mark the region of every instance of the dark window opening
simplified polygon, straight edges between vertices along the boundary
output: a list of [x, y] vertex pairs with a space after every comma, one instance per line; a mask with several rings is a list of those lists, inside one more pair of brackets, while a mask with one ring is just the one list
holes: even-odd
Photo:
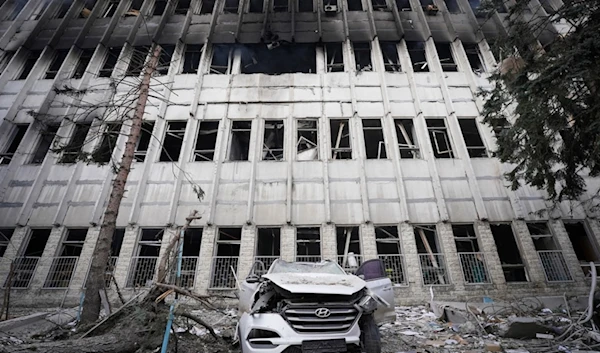
[[8, 21], [12, 21], [16, 19], [16, 18], [22, 10], [27, 3], [27, 1], [14, 1], [12, 4], [12, 10], [6, 19]]
[[58, 73], [58, 72], [68, 53], [68, 50], [57, 50], [49, 67], [47, 71], [46, 72], [44, 79], [54, 79]]
[[410, 0], [395, 0], [398, 11], [412, 11], [411, 5], [410, 4]]
[[188, 228], [184, 234], [184, 238], [183, 257], [197, 257], [200, 253], [201, 245], [203, 230], [202, 228]]
[[387, 158], [386, 148], [381, 120], [382, 119], [363, 119], [362, 121], [365, 144], [366, 155], [367, 159], [383, 159]]
[[163, 143], [161, 150], [159, 161], [178, 161], [181, 151], [186, 128], [186, 122], [168, 122]]
[[240, 0], [225, 0], [225, 2], [223, 10], [224, 13], [238, 13], [239, 1]]
[[598, 247], [596, 242], [591, 234], [587, 232], [587, 230], [583, 222], [579, 221], [580, 222], [565, 222], [564, 225], [567, 233], [571, 242], [572, 246], [586, 276], [590, 275], [590, 271], [589, 262], [599, 263], [600, 259], [598, 252]]
[[168, 1], [169, 0], [155, 0], [153, 12], [153, 16], [159, 16], [163, 14], [166, 8]]
[[249, 12], [252, 13], [262, 13], [264, 5], [263, 0], [250, 0], [249, 7]]
[[280, 256], [280, 228], [258, 228], [257, 245], [256, 252], [256, 256], [271, 256], [276, 257]]
[[33, 229], [26, 248], [23, 254], [24, 257], [41, 257], [51, 233], [51, 229]]
[[251, 129], [251, 121], [233, 121], [232, 124], [229, 151], [228, 156], [230, 161], [244, 161], [248, 160], [249, 147], [250, 143]]
[[492, 224], [490, 226], [494, 239], [500, 260], [505, 279], [508, 282], [526, 282], [528, 279], [524, 264], [510, 224]]
[[82, 78], [91, 60], [94, 53], [94, 49], [83, 49], [81, 53], [78, 61], [72, 76], [73, 79], [78, 79]]
[[245, 74], [264, 73], [262, 74], [274, 75], [288, 73], [316, 73], [316, 46], [312, 43], [284, 43], [276, 40], [268, 44], [248, 44], [241, 46], [242, 52], [241, 59], [242, 65], [241, 72]]
[[438, 242], [437, 232], [435, 225], [419, 225], [414, 227], [414, 232], [421, 269], [422, 280], [424, 285], [445, 285], [449, 283], [445, 267], [445, 264], [440, 246]]
[[129, 274], [127, 282], [127, 287], [148, 286], [154, 277], [160, 251], [161, 243], [164, 231], [161, 229], [141, 229], [141, 232], [134, 255], [131, 261]]
[[59, 6], [58, 10], [55, 16], [55, 18], [60, 19], [64, 18], [70, 8], [71, 4], [71, 2], [63, 1]]
[[148, 257], [157, 257], [159, 256], [162, 239], [164, 233], [164, 229], [154, 228], [149, 228], [147, 229], [142, 229], [141, 232], [140, 238], [138, 242], [137, 256]]
[[199, 127], [199, 131], [195, 146], [194, 153], [194, 161], [213, 161], [214, 159], [219, 123], [218, 121], [202, 121]]
[[385, 71], [390, 72], [401, 72], [401, 66], [399, 57], [398, 52], [397, 42], [380, 42], [380, 44], [383, 56], [384, 62]]
[[398, 228], [394, 226], [382, 226], [380, 227], [375, 227], [376, 242], [377, 250], [378, 255], [396, 255], [401, 254], [400, 238], [399, 237]]
[[401, 159], [402, 158], [420, 158], [420, 150], [417, 143], [416, 138], [414, 123], [412, 119], [394, 119], [396, 133], [398, 140], [398, 146]]
[[194, 45], [188, 44], [185, 51], [184, 56], [184, 61], [182, 73], [196, 73], [198, 70], [201, 56], [203, 48], [203, 45]]
[[[216, 251], [216, 256], [239, 256], [239, 252], [241, 239], [242, 229], [240, 228], [219, 228], [218, 235]], [[228, 268], [229, 274], [231, 272]]]
[[111, 123], [107, 125], [105, 131], [102, 133], [101, 142], [97, 149], [92, 153], [92, 159], [97, 163], [103, 164], [111, 161], [112, 155], [118, 139], [122, 125], [119, 123]]
[[14, 56], [15, 55], [15, 51], [6, 51], [5, 50], [4, 55], [0, 61], [0, 74], [3, 73], [6, 68]]
[[[192, 0], [178, 0], [174, 11], [175, 14], [179, 14], [186, 15], [188, 10], [190, 7], [190, 1]], [[204, 5], [205, 1], [202, 1], [203, 6], [204, 8]], [[214, 6], [214, 2], [213, 0], [213, 4]]]
[[437, 237], [437, 233], [436, 229], [434, 225], [421, 225], [414, 227], [415, 238], [418, 252], [420, 254], [426, 254], [430, 253], [434, 254], [441, 253], [438, 243]]
[[453, 225], [452, 228], [455, 243], [459, 257], [465, 282], [470, 284], [485, 283], [489, 283], [490, 281], [485, 262], [484, 254], [480, 252], [478, 241], [473, 225]]
[[449, 72], [453, 72], [458, 71], [458, 69], [453, 57], [450, 43], [435, 43], [436, 50], [438, 54], [441, 66], [443, 71]]
[[148, 53], [150, 48], [147, 46], [136, 46], [132, 48], [132, 53], [130, 61], [125, 75], [128, 76], [139, 76], [141, 73], [144, 67]]
[[460, 118], [458, 120], [465, 143], [470, 157], [475, 158], [488, 157], [487, 150], [482, 140], [477, 127], [476, 119], [472, 118], [470, 119]]
[[45, 158], [45, 157], [52, 146], [53, 141], [56, 135], [58, 130], [58, 126], [54, 125], [50, 125], [45, 127], [43, 131], [41, 131], [41, 135], [31, 161], [32, 164], [41, 164]]
[[14, 157], [17, 150], [28, 128], [29, 124], [19, 124], [14, 127], [12, 131], [8, 140], [10, 142], [6, 144], [4, 151], [0, 155], [0, 165], [4, 165], [9, 164]]
[[530, 222], [532, 223], [527, 223], [527, 227], [533, 240], [536, 251], [556, 250], [560, 250], [553, 236], [548, 227], [547, 223]]
[[266, 121], [264, 131], [264, 137], [262, 149], [262, 160], [284, 160], [284, 125], [282, 120], [275, 120], [273, 121]]
[[24, 63], [22, 68], [20, 72], [17, 76], [16, 80], [25, 80], [28, 76], [34, 67], [42, 52], [38, 51], [33, 51], [31, 52], [30, 52]]
[[240, 245], [242, 229], [240, 228], [222, 228], [224, 229], [219, 229], [219, 232], [216, 247], [216, 257], [213, 258], [213, 270], [210, 288], [234, 288], [236, 284], [235, 272], [237, 272], [238, 258], [240, 250]]
[[157, 68], [156, 67], [155, 76], [161, 76], [167, 75], [169, 70], [173, 54], [175, 49], [175, 45], [162, 45]]
[[288, 0], [273, 0], [273, 12], [288, 12], [288, 8], [289, 4], [288, 5]]
[[201, 5], [200, 14], [211, 14], [213, 11], [215, 4], [215, 0], [203, 0]]
[[369, 42], [353, 42], [354, 55], [356, 64], [356, 69], [358, 72], [363, 71], [373, 71], [371, 59], [371, 48]]
[[349, 119], [338, 119], [336, 120], [330, 120], [332, 155], [332, 159], [352, 159], [352, 151], [350, 135], [349, 128]]
[[116, 12], [117, 9], [120, 2], [119, 0], [110, 0], [107, 5], [106, 9], [102, 17], [107, 18], [113, 17]]
[[0, 228], [0, 257], [4, 257], [3, 256], [6, 250], [10, 244], [10, 240], [14, 232], [14, 229], [6, 228]]
[[372, 8], [375, 10], [383, 11], [387, 10], [387, 4], [385, 0], [371, 0], [372, 4]]
[[351, 253], [357, 255], [361, 255], [361, 250], [359, 234], [359, 227], [336, 227], [337, 253], [338, 256], [343, 256]]
[[463, 46], [472, 71], [476, 73], [480, 73], [485, 71], [478, 44], [474, 43], [463, 43]]
[[324, 47], [325, 48], [326, 64], [326, 68], [327, 72], [344, 72], [344, 63], [343, 56], [342, 43], [326, 43]]
[[308, 228], [302, 227], [304, 228], [297, 228], [296, 233], [296, 261], [309, 262], [316, 262], [320, 261], [321, 249], [321, 241], [320, 228], [316, 227], [312, 227]]
[[69, 163], [67, 164], [75, 163], [80, 156], [82, 148], [86, 142], [86, 138], [91, 125], [90, 123], [75, 123], [75, 127], [72, 135], [70, 140], [68, 144], [62, 148], [62, 156], [59, 163]]
[[415, 42], [407, 41], [406, 43], [409, 55], [413, 68], [413, 72], [429, 72], [429, 68], [426, 56], [425, 42]]
[[96, 0], [89, 0], [85, 1], [83, 8], [79, 14], [78, 17], [81, 18], [88, 18], [90, 15], [96, 3]]
[[118, 257], [120, 253], [125, 234], [125, 228], [116, 228], [113, 234], [113, 237], [111, 243], [111, 250], [110, 255], [113, 257]]
[[444, 119], [426, 119], [426, 121], [428, 132], [431, 142], [435, 158], [454, 158], [454, 155], [450, 141], [449, 133], [445, 123]]
[[232, 66], [234, 55], [234, 46], [230, 44], [216, 44], [212, 46], [213, 50], [213, 54], [209, 73], [213, 74], [229, 74]]
[[452, 225], [452, 229], [457, 250], [457, 252], [461, 253], [470, 252], [478, 252], [480, 251], [477, 239], [473, 225]]
[[298, 12], [313, 12], [313, 0], [298, 0]]
[[297, 140], [296, 144], [297, 154], [297, 160], [319, 160], [318, 135], [318, 119], [303, 119], [297, 121]]
[[363, 11], [363, 7], [362, 2], [361, 0], [347, 0], [348, 7], [348, 11]]
[[136, 149], [134, 153], [134, 157], [135, 161], [140, 162], [144, 162], [152, 136], [154, 126], [154, 122], [143, 122], [142, 124], [140, 137], [138, 141]]
[[447, 8], [450, 13], [461, 13], [461, 10], [457, 0], [444, 0]]
[[118, 59], [120, 55], [122, 48], [118, 47], [118, 48], [111, 47], [107, 52], [105, 60], [103, 65], [99, 72], [98, 77], [110, 77], [116, 65]]
[[142, 5], [144, 1], [145, 0], [133, 0], [131, 4], [130, 9], [137, 11], [139, 15], [139, 10], [140, 10]]
[[59, 256], [63, 257], [74, 256], [80, 256], [86, 237], [88, 229], [67, 229], [67, 235], [65, 239], [62, 243], [60, 254]]

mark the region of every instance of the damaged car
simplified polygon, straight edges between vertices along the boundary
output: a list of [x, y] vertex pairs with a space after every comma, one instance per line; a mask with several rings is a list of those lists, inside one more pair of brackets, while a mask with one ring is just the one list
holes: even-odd
[[260, 261], [254, 264], [249, 275], [240, 285], [239, 300], [240, 318], [237, 331], [242, 353], [315, 353], [346, 352], [379, 353], [381, 349], [380, 335], [378, 325], [395, 320], [393, 287], [380, 260], [369, 260], [360, 266], [354, 274], [349, 274], [335, 262], [325, 261], [316, 263], [288, 262], [277, 259], [266, 272], [264, 266]]

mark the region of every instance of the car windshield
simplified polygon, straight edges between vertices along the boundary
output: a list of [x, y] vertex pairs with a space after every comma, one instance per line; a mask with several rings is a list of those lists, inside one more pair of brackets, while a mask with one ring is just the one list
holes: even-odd
[[343, 269], [333, 262], [327, 261], [316, 263], [296, 262], [292, 263], [281, 260], [278, 260], [274, 262], [269, 271], [269, 273], [312, 273], [335, 274], [346, 274]]

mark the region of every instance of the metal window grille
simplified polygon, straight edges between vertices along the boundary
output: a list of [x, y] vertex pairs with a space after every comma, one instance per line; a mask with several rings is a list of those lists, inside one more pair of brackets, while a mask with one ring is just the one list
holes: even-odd
[[458, 253], [461, 264], [464, 277], [465, 283], [470, 284], [487, 283], [491, 283], [490, 278], [485, 260], [484, 254], [481, 252], [471, 252], [467, 253]]
[[[182, 258], [180, 284], [179, 285], [186, 288], [193, 288], [195, 279], [195, 275], [197, 267], [198, 261], [198, 256], [183, 256]], [[171, 270], [170, 277], [170, 282], [175, 283], [176, 279], [177, 269], [176, 262]]]
[[70, 256], [66, 257], [54, 257], [49, 272], [43, 287], [46, 288], [66, 288], [68, 287], [77, 264], [79, 257], [77, 256]]
[[255, 268], [255, 273], [258, 275], [262, 275], [267, 273], [269, 269], [275, 260], [280, 258], [280, 256], [255, 256], [254, 260], [257, 261], [261, 261], [264, 266], [264, 270], [259, 267]]
[[402, 254], [398, 254], [396, 255], [378, 255], [378, 257], [382, 262], [384, 266], [387, 275], [390, 279], [394, 285], [408, 285], [407, 279], [404, 268], [404, 258]]
[[538, 255], [543, 266], [547, 282], [564, 282], [573, 280], [561, 250], [544, 250], [542, 251], [538, 251]]
[[[28, 288], [36, 270], [40, 257], [17, 257], [13, 262], [13, 274], [11, 280], [11, 288]], [[9, 279], [7, 278], [3, 287], [7, 287]]]
[[359, 254], [353, 254], [346, 256], [342, 255], [338, 255], [337, 257], [337, 261], [340, 266], [346, 271], [348, 272], [352, 272], [356, 271], [363, 261], [363, 256]]
[[142, 287], [150, 285], [154, 277], [158, 260], [158, 257], [140, 256], [134, 256], [131, 260], [129, 273], [127, 283], [127, 287]]
[[310, 255], [297, 255], [295, 261], [298, 262], [320, 262], [322, 258], [318, 255], [314, 256], [316, 255], [308, 256]]
[[422, 276], [423, 281], [423, 285], [448, 285], [449, 283], [446, 266], [445, 265], [444, 255], [439, 253], [435, 254], [433, 253], [431, 254], [419, 254], [419, 260]]
[[232, 289], [236, 288], [236, 282], [234, 274], [234, 270], [237, 275], [237, 269], [239, 257], [220, 256], [214, 256], [212, 263], [212, 274], [211, 283], [209, 289]]

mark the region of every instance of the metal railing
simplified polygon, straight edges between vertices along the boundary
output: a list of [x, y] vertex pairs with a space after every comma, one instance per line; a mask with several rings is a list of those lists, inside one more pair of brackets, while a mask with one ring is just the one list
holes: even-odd
[[68, 288], [72, 276], [77, 264], [79, 257], [77, 256], [72, 256], [68, 257], [54, 257], [48, 275], [45, 282], [43, 286], [45, 288]]
[[320, 262], [321, 260], [321, 256], [319, 255], [297, 255], [295, 261], [298, 262]]
[[[13, 272], [10, 284], [11, 288], [28, 288], [36, 270], [40, 257], [17, 257], [13, 262]], [[7, 278], [4, 284], [4, 288], [8, 286], [9, 278]]]
[[140, 287], [148, 286], [153, 280], [157, 265], [158, 257], [134, 256], [131, 260], [127, 283], [127, 287]]
[[273, 263], [275, 260], [280, 258], [280, 256], [255, 256], [254, 259], [255, 262], [258, 261], [262, 262], [264, 265], [264, 270], [262, 270], [258, 267], [255, 268], [255, 273], [258, 275], [262, 275], [267, 273], [270, 267]]
[[337, 257], [337, 261], [340, 266], [347, 272], [351, 273], [355, 272], [362, 263], [362, 255], [358, 254], [354, 254], [345, 257], [344, 255], [338, 255]]
[[402, 254], [396, 254], [394, 255], [378, 255], [378, 257], [382, 262], [387, 275], [390, 279], [394, 285], [407, 285], [407, 278], [405, 274], [404, 267], [404, 258]]
[[237, 274], [237, 270], [239, 257], [214, 256], [212, 262], [211, 281], [209, 289], [231, 289], [236, 288], [236, 282], [235, 277], [233, 271]]
[[[196, 271], [198, 262], [198, 256], [187, 256], [182, 258], [181, 273], [180, 281], [181, 279], [180, 286], [188, 288], [193, 288], [194, 284]], [[176, 266], [174, 270], [176, 271]], [[174, 274], [176, 277], [176, 272]]]
[[572, 281], [572, 277], [569, 270], [561, 250], [544, 250], [542, 251], [537, 251], [538, 255], [543, 266], [547, 282], [559, 282]]
[[419, 254], [419, 262], [423, 281], [423, 285], [447, 285], [450, 283], [445, 264], [444, 255], [435, 253], [437, 254]]
[[468, 284], [472, 284], [491, 283], [485, 260], [484, 253], [480, 252], [469, 252], [467, 253], [463, 252], [458, 254], [460, 261], [465, 282]]

